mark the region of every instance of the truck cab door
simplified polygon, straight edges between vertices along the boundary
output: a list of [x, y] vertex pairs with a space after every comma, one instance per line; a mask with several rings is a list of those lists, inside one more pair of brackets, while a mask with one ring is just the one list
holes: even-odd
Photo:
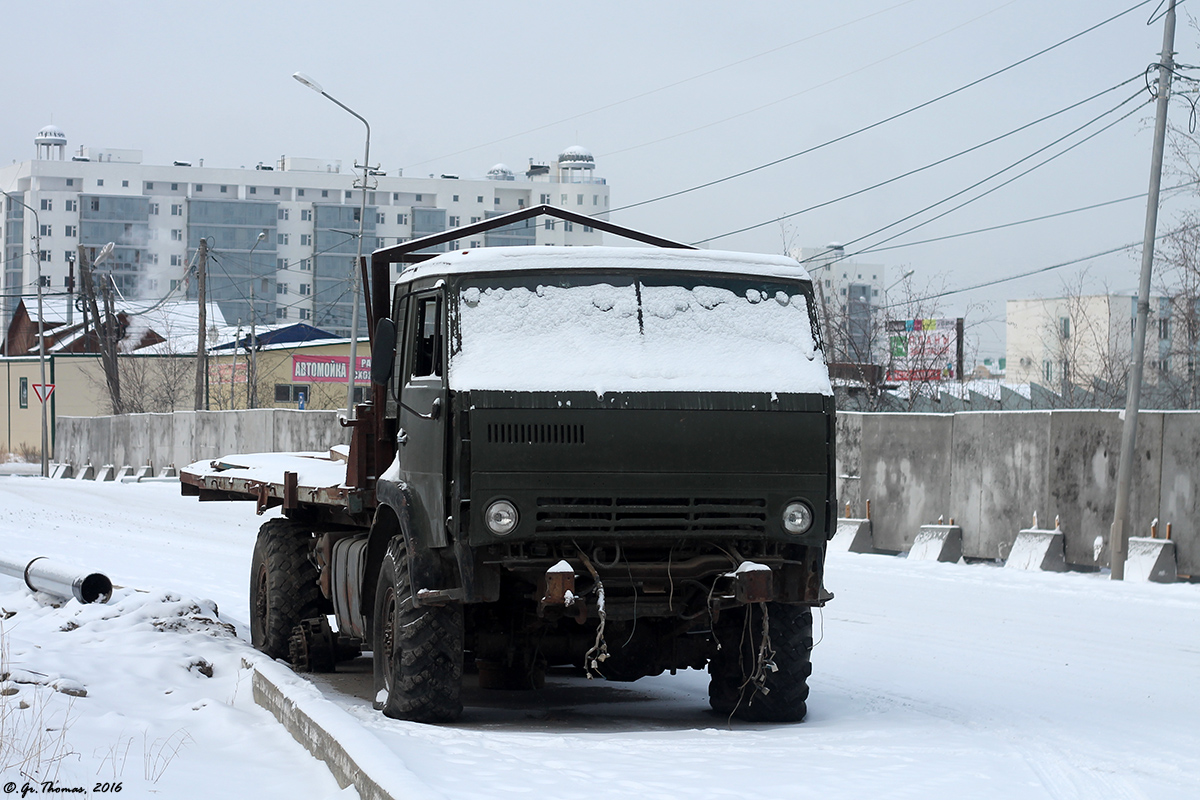
[[400, 362], [404, 371], [399, 377], [400, 392], [398, 418], [399, 424], [397, 453], [400, 478], [407, 485], [415, 537], [435, 548], [447, 545], [445, 487], [446, 421], [448, 417], [444, 334], [445, 316], [444, 294], [435, 290], [410, 296], [404, 340], [405, 356]]

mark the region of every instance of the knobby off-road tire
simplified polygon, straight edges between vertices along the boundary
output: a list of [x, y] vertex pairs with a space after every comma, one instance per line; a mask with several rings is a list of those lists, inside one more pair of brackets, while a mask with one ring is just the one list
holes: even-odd
[[381, 570], [375, 596], [372, 638], [375, 681], [375, 707], [389, 717], [418, 722], [438, 722], [456, 720], [462, 712], [461, 694], [464, 650], [463, 610], [460, 604], [450, 603], [443, 606], [415, 606], [403, 538], [398, 536], [390, 542]]
[[717, 712], [753, 722], [798, 722], [804, 718], [809, 690], [807, 682], [811, 674], [812, 628], [812, 613], [809, 607], [767, 603], [766, 607], [770, 644], [775, 653], [771, 659], [777, 671], [764, 670], [764, 692], [746, 679], [755, 672], [763, 630], [763, 610], [761, 605], [752, 605], [739, 612], [725, 611], [715, 633], [722, 647], [709, 663], [710, 681], [709, 689], [710, 705]]
[[272, 658], [288, 658], [290, 640], [294, 627], [303, 620], [325, 614], [327, 605], [318, 585], [318, 570], [310, 561], [308, 555], [311, 533], [306, 527], [281, 518], [267, 521], [260, 529], [253, 552], [250, 579], [250, 630], [252, 645]]

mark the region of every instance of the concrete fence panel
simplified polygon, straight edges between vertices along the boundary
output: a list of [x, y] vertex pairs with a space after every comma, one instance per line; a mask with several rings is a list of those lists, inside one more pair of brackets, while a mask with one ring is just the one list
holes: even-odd
[[[239, 446], [231, 452], [270, 452], [275, 450], [273, 415], [275, 409], [255, 409], [244, 411], [222, 414], [222, 429], [231, 432], [234, 437], [233, 441], [240, 442]], [[230, 441], [225, 434], [224, 441]]]
[[874, 541], [876, 548], [886, 551], [908, 551], [922, 524], [934, 522], [941, 516], [950, 514], [951, 450], [953, 416], [936, 414], [863, 414], [861, 423], [860, 490], [863, 499], [871, 499]]
[[174, 415], [167, 413], [145, 414], [146, 434], [145, 446], [147, 454], [146, 464], [152, 464], [157, 471], [169, 465], [175, 465], [174, 454]]
[[865, 517], [865, 498], [861, 492], [861, 467], [860, 463], [862, 426], [863, 413], [846, 412], [838, 414], [836, 420], [836, 482], [837, 502], [836, 515], [844, 516], [846, 503], [850, 504], [852, 517]]
[[110, 417], [110, 434], [107, 452], [97, 464], [113, 464], [117, 466], [129, 465], [140, 466], [141, 464], [137, 457], [142, 455], [145, 449], [144, 420], [140, 415], [119, 415]]
[[55, 460], [71, 464], [76, 468], [89, 463], [111, 463], [111, 438], [112, 416], [79, 418], [60, 417], [56, 422], [56, 437]]
[[1163, 421], [1160, 502], [1157, 515], [1160, 520], [1160, 536], [1165, 536], [1165, 525], [1171, 523], [1179, 573], [1190, 575], [1200, 574], [1200, 415], [1190, 412], [1163, 412]]
[[1045, 513], [1048, 479], [1050, 412], [1015, 412], [1004, 415], [988, 412], [968, 412], [954, 414], [949, 513], [963, 529], [963, 555], [970, 558], [1004, 559], [1011, 547], [1017, 531], [1030, 525], [1034, 511]]
[[[1051, 416], [1050, 514], [1059, 514], [1065, 534], [1065, 559], [1070, 564], [1097, 567], [1108, 566], [1110, 554], [1107, 545], [1114, 511], [1122, 422], [1119, 411], [1054, 411]], [[1161, 468], [1162, 438], [1162, 413], [1142, 412], [1139, 417], [1130, 506], [1131, 535], [1137, 535], [1157, 513]]]
[[58, 417], [55, 422], [55, 430], [52, 455], [55, 462], [68, 464], [79, 463], [77, 450], [83, 446], [83, 441], [86, 437], [84, 430], [87, 420], [83, 418]]
[[172, 419], [171, 430], [171, 462], [178, 468], [204, 457], [198, 453], [195, 442], [196, 417], [207, 412], [185, 411], [177, 411], [170, 415]]
[[342, 427], [338, 421], [339, 411], [302, 411], [290, 409], [275, 409], [273, 418], [274, 432], [274, 450], [279, 452], [324, 451], [337, 444], [349, 444], [352, 429]]

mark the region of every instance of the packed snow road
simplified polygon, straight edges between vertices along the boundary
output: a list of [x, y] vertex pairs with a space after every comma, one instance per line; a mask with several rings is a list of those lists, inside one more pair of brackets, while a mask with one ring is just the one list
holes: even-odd
[[[707, 710], [705, 674], [692, 672], [615, 685], [557, 673], [542, 692], [497, 693], [468, 688], [462, 723], [434, 726], [389, 721], [371, 710], [354, 675], [334, 678], [346, 691], [330, 695], [396, 753], [396, 761], [427, 786], [429, 797], [645, 797], [1192, 798], [1200, 781], [1200, 586], [1115, 583], [1100, 575], [1019, 573], [983, 565], [928, 564], [881, 556], [830, 554], [826, 584], [837, 596], [818, 616], [809, 716], [802, 725], [733, 725]], [[46, 720], [67, 708], [69, 724], [58, 732], [72, 756], [60, 762], [60, 780], [124, 775], [125, 795], [190, 796], [242, 795], [320, 798], [338, 794], [328, 774], [250, 701], [239, 656], [247, 647], [217, 624], [228, 621], [245, 638], [247, 569], [259, 519], [250, 504], [203, 504], [180, 496], [174, 484], [102, 484], [0, 476], [0, 551], [7, 557], [45, 555], [108, 573], [123, 589], [104, 610], [71, 603], [54, 610], [13, 579], [0, 577], [6, 657], [27, 679], [10, 698], [39, 700]], [[72, 698], [49, 687], [57, 680], [84, 684], [88, 696]], [[199, 675], [198, 657], [212, 665], [213, 677]], [[4, 720], [20, 719], [10, 702]], [[204, 599], [220, 606], [218, 621]]]

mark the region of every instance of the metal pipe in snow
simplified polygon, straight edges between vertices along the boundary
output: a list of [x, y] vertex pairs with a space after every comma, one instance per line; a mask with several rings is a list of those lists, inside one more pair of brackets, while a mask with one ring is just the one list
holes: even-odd
[[50, 561], [45, 557], [37, 557], [27, 563], [15, 562], [0, 558], [0, 573], [23, 579], [31, 591], [42, 592], [67, 599], [74, 598], [82, 603], [105, 603], [111, 598], [113, 586], [109, 578], [101, 573], [80, 572], [69, 566]]

